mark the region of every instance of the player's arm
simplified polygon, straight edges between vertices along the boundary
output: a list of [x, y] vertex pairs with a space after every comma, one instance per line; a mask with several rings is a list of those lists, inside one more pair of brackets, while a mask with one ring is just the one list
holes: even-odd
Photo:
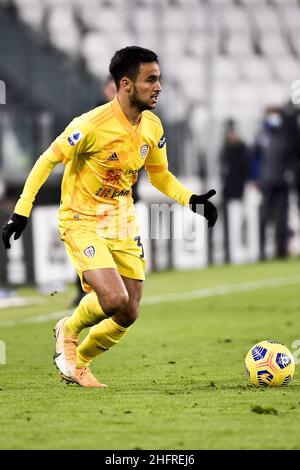
[[182, 205], [188, 205], [193, 192], [187, 188], [169, 171], [167, 165], [146, 165], [146, 169], [150, 183], [160, 191], [164, 194], [177, 202]]
[[196, 195], [182, 184], [168, 169], [168, 165], [166, 147], [166, 141], [164, 135], [163, 135], [158, 142], [150, 151], [145, 162], [145, 168], [147, 172], [150, 183], [164, 194], [176, 201], [182, 205], [188, 205], [191, 210], [204, 216], [208, 221], [208, 226], [210, 227], [214, 226], [218, 217], [217, 208], [208, 200], [216, 193], [215, 190], [210, 190], [207, 194], [201, 195]]
[[60, 161], [50, 148], [39, 157], [26, 180], [22, 193], [16, 205], [13, 213], [7, 223], [2, 228], [2, 238], [5, 248], [10, 248], [10, 238], [14, 233], [14, 240], [18, 239], [21, 235], [26, 226], [36, 195], [41, 187], [47, 179], [53, 169]]
[[20, 237], [27, 224], [28, 219], [30, 215], [34, 201], [39, 190], [45, 182], [56, 165], [60, 163], [65, 164], [87, 148], [87, 138], [91, 132], [85, 125], [80, 123], [79, 119], [75, 119], [44, 153], [39, 157], [26, 180], [22, 193], [16, 205], [13, 213], [8, 221], [2, 228], [2, 238], [5, 248], [11, 248], [10, 239], [13, 234], [15, 240]]

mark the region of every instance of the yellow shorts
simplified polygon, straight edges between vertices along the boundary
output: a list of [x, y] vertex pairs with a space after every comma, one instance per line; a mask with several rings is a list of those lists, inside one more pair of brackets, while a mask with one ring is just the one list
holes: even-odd
[[133, 238], [119, 239], [114, 239], [102, 238], [98, 236], [93, 225], [89, 226], [85, 225], [81, 226], [77, 223], [71, 225], [67, 228], [63, 228], [60, 232], [61, 238], [65, 243], [68, 255], [81, 280], [82, 286], [85, 291], [89, 292], [91, 289], [83, 280], [83, 272], [87, 270], [106, 268], [114, 268], [118, 270], [121, 275], [130, 278], [140, 280], [145, 280], [145, 263], [143, 247], [139, 235]]

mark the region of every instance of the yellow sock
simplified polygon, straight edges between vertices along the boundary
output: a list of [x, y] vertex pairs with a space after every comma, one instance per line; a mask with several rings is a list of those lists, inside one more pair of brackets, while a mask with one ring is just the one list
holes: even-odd
[[72, 315], [64, 322], [64, 328], [70, 333], [74, 335], [78, 335], [84, 328], [92, 326], [98, 323], [105, 318], [108, 318], [104, 313], [98, 301], [97, 294], [93, 291], [82, 298], [82, 299]]
[[87, 337], [83, 341], [77, 349], [76, 356], [77, 354], [77, 360], [76, 367], [86, 367], [94, 358], [107, 350], [119, 341], [129, 329], [119, 325], [111, 318], [107, 318], [99, 324], [92, 327]]

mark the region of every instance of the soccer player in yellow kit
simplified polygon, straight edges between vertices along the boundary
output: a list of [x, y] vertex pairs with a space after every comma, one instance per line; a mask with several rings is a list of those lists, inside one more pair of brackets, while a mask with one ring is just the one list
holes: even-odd
[[[105, 387], [93, 375], [89, 367], [92, 360], [118, 343], [138, 317], [145, 270], [144, 252], [138, 231], [131, 194], [131, 189], [137, 178], [139, 169], [145, 166], [150, 182], [163, 193], [183, 205], [188, 205], [195, 212], [203, 213], [210, 227], [214, 225], [218, 216], [216, 208], [208, 199], [216, 193], [213, 189], [204, 195], [196, 195], [180, 183], [168, 170], [166, 142], [161, 121], [151, 110], [155, 108], [161, 91], [159, 62], [156, 53], [133, 45], [117, 51], [111, 60], [110, 71], [118, 90], [115, 99], [74, 119], [64, 131], [40, 157], [29, 174], [20, 198], [10, 219], [2, 229], [2, 238], [6, 248], [10, 248], [10, 237], [19, 238], [26, 225], [36, 194], [55, 166], [60, 162], [65, 165], [61, 191], [61, 201], [59, 214], [60, 236], [65, 243], [68, 254], [81, 280], [84, 290], [88, 292], [71, 316], [62, 319], [55, 325], [56, 349], [54, 358], [63, 380], [87, 387]], [[85, 339], [78, 345], [79, 333], [86, 327], [91, 327]]]

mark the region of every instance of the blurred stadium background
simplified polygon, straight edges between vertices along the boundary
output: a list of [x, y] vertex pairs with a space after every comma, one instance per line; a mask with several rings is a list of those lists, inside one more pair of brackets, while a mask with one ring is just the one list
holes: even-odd
[[[147, 240], [146, 247], [149, 270], [160, 270], [171, 268], [199, 268], [212, 264], [254, 262], [262, 258], [285, 257], [300, 254], [300, 231], [298, 201], [300, 166], [300, 123], [298, 116], [300, 39], [300, 2], [296, 0], [85, 0], [0, 0], [0, 197], [0, 222], [4, 221], [13, 209], [29, 171], [40, 154], [74, 117], [104, 101], [103, 86], [107, 77], [110, 59], [116, 50], [129, 45], [137, 45], [153, 49], [161, 60], [163, 93], [157, 112], [162, 117], [167, 137], [170, 168], [183, 182], [200, 191], [215, 186], [220, 218], [212, 234], [205, 232], [205, 246], [186, 251], [179, 240]], [[56, 218], [63, 167], [56, 169], [39, 193], [30, 225], [21, 241], [16, 243], [9, 252], [0, 251], [0, 283], [1, 287], [36, 282], [42, 289], [54, 282], [56, 287], [75, 278], [66, 258], [63, 244], [59, 242]], [[269, 128], [265, 120], [267, 114], [280, 116], [279, 145], [288, 142], [279, 157], [279, 172], [283, 172], [288, 198], [287, 205], [275, 207], [275, 213], [287, 213], [287, 222], [281, 218], [266, 225], [265, 254], [261, 248], [261, 208], [263, 200], [256, 160], [259, 134]], [[222, 161], [225, 129], [233, 131], [244, 144], [247, 156], [247, 174], [234, 173], [234, 179], [242, 181], [242, 194], [225, 197], [224, 181], [229, 166], [240, 169], [237, 160]], [[145, 174], [140, 174], [138, 210], [143, 226], [148, 216], [145, 210], [151, 202], [166, 202], [145, 184]], [[286, 250], [276, 250], [276, 239], [280, 225], [288, 222], [283, 235]], [[180, 213], [176, 223], [183, 223]]]
[[[62, 388], [51, 361], [53, 346], [49, 335], [56, 319], [70, 313], [75, 293], [75, 274], [66, 256], [64, 245], [59, 239], [57, 216], [63, 167], [57, 167], [40, 191], [25, 234], [6, 251], [0, 246], [0, 356], [1, 378], [0, 423], [6, 432], [0, 433], [0, 448], [13, 449], [126, 449], [299, 449], [299, 376], [289, 388], [259, 391], [247, 387], [242, 361], [251, 346], [262, 339], [272, 338], [283, 342], [292, 350], [299, 364], [299, 285], [300, 223], [299, 214], [300, 166], [300, 0], [0, 0], [0, 227], [14, 208], [28, 173], [36, 160], [73, 117], [103, 103], [110, 58], [116, 50], [128, 45], [137, 45], [153, 49], [160, 58], [163, 91], [157, 111], [166, 130], [170, 168], [184, 183], [199, 192], [215, 187], [220, 220], [210, 233], [205, 221], [177, 205], [170, 218], [160, 218], [164, 227], [152, 226], [154, 237], [149, 236], [150, 204], [171, 203], [151, 187], [142, 170], [136, 193], [136, 203], [149, 270], [142, 305], [142, 317], [123, 344], [93, 364], [95, 374], [111, 386], [99, 397], [96, 390], [82, 393], [71, 386]], [[177, 227], [182, 227], [186, 238], [175, 238]]]

